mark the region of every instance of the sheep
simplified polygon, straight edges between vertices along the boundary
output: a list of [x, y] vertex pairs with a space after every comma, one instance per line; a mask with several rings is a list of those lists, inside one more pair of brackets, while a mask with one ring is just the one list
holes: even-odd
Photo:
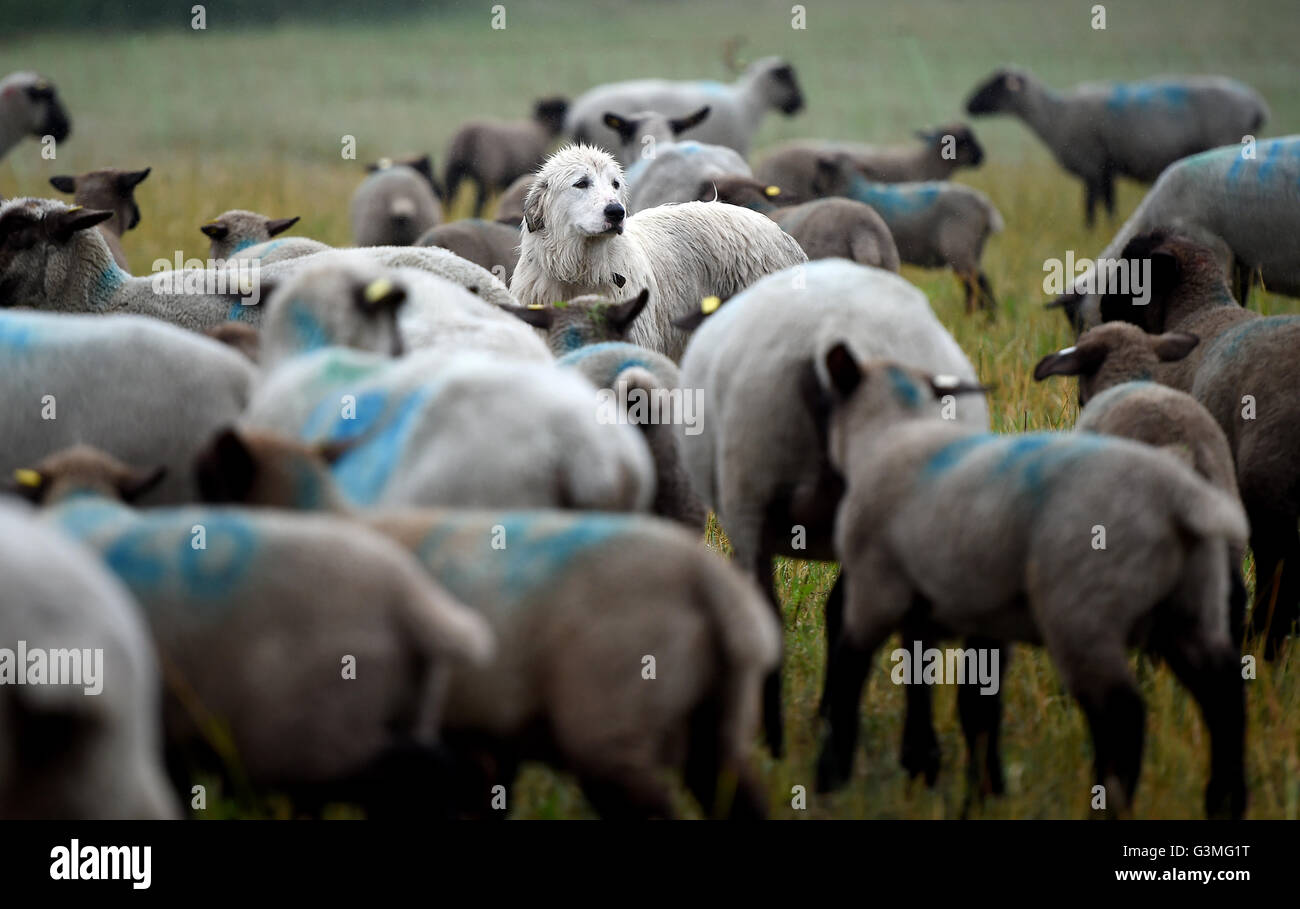
[[0, 818], [89, 819], [173, 819], [181, 814], [163, 771], [159, 706], [161, 686], [156, 658], [138, 608], [122, 584], [84, 547], [40, 523], [27, 507], [0, 501], [0, 571], [5, 579], [5, 608], [0, 611], [0, 641], [7, 648], [41, 649], [51, 657], [47, 672], [56, 668], [52, 656], [66, 648], [73, 654], [72, 672], [87, 668], [74, 658], [90, 652], [93, 679], [82, 673], [79, 686], [15, 684], [14, 670], [27, 673], [26, 661], [9, 662], [7, 684], [0, 686], [0, 781]]
[[978, 167], [984, 159], [984, 152], [971, 129], [964, 124], [954, 123], [927, 130], [918, 130], [915, 135], [924, 144], [902, 148], [882, 148], [858, 143], [815, 140], [786, 143], [764, 156], [755, 168], [755, 178], [767, 185], [777, 185], [792, 198], [809, 199], [816, 195], [817, 160], [824, 155], [840, 153], [847, 154], [856, 169], [873, 182], [892, 183], [947, 181], [959, 167]]
[[977, 307], [986, 309], [990, 319], [996, 314], [996, 302], [992, 289], [980, 263], [984, 245], [990, 235], [1002, 231], [1004, 223], [1000, 213], [983, 193], [960, 184], [944, 182], [887, 184], [870, 182], [854, 169], [845, 155], [820, 159], [823, 195], [841, 195], [867, 204], [878, 213], [890, 230], [902, 262], [925, 267], [951, 267], [964, 290], [967, 313], [973, 313]]
[[673, 144], [681, 133], [696, 127], [708, 117], [711, 107], [705, 106], [684, 117], [669, 117], [654, 111], [644, 111], [626, 116], [608, 110], [604, 115], [603, 122], [618, 134], [621, 145], [619, 150], [623, 161], [632, 162], [628, 168], [630, 181], [632, 177], [631, 172], [640, 161], [652, 158], [659, 148]]
[[[649, 288], [643, 288], [638, 292], [616, 302], [598, 294], [591, 294], [549, 304], [533, 304], [527, 307], [510, 307], [506, 310], [528, 324], [546, 333], [551, 353], [557, 357], [562, 357], [589, 345], [625, 340], [636, 318], [645, 310], [650, 297]], [[603, 383], [597, 382], [597, 387], [604, 387]]]
[[696, 128], [695, 137], [697, 141], [730, 147], [745, 157], [765, 113], [774, 107], [789, 117], [802, 109], [804, 102], [793, 67], [781, 58], [767, 57], [751, 63], [733, 84], [708, 81], [677, 81], [647, 79], [605, 84], [589, 90], [571, 104], [566, 117], [566, 131], [576, 142], [600, 146], [627, 166], [629, 161], [620, 155], [618, 134], [604, 122], [605, 112], [653, 110], [670, 117], [682, 117], [707, 105], [711, 111], [707, 122]]
[[524, 200], [534, 180], [534, 175], [530, 173], [518, 178], [507, 187], [498, 199], [495, 217], [495, 221], [518, 229], [522, 227], [524, 221], [523, 206]]
[[261, 338], [258, 330], [244, 322], [228, 321], [211, 327], [203, 331], [204, 335], [232, 348], [240, 353], [253, 363], [258, 363]]
[[[449, 673], [457, 663], [487, 663], [496, 644], [489, 625], [430, 578], [417, 561], [382, 535], [343, 519], [216, 507], [167, 508], [138, 512], [125, 503], [158, 477], [158, 472], [131, 468], [93, 448], [76, 447], [51, 455], [30, 470], [29, 498], [44, 506], [44, 521], [94, 550], [140, 602], [169, 677], [163, 723], [174, 780], [182, 769], [202, 764], [208, 750], [252, 783], [323, 801], [354, 797], [372, 813], [420, 813], [440, 804], [435, 751]], [[227, 732], [215, 739], [210, 732], [213, 717]]]
[[71, 132], [71, 122], [61, 102], [55, 87], [50, 81], [31, 71], [12, 72], [0, 80], [0, 160], [26, 136], [40, 138], [51, 136], [57, 142], [63, 142]]
[[[765, 802], [747, 763], [756, 726], [759, 682], [778, 657], [778, 631], [754, 586], [684, 532], [656, 519], [630, 515], [401, 509], [351, 512], [355, 520], [394, 538], [416, 554], [433, 576], [490, 620], [500, 643], [497, 659], [483, 668], [454, 674], [445, 715], [446, 740], [454, 748], [459, 736], [475, 751], [487, 746], [501, 772], [491, 782], [509, 785], [519, 759], [540, 758], [577, 774], [595, 807], [605, 816], [626, 812], [673, 813], [661, 783], [650, 778], [655, 766], [680, 766], [685, 744], [687, 783], [707, 812], [714, 807], [717, 771], [726, 768], [740, 775], [735, 810], [761, 816]], [[270, 433], [228, 431], [216, 437], [196, 468], [209, 501], [349, 512], [318, 449]], [[645, 653], [654, 655], [661, 685], [645, 685], [640, 671]], [[490, 800], [484, 785], [468, 806], [483, 814]], [[303, 499], [303, 477], [309, 477], [319, 493]], [[624, 768], [610, 779], [618, 754], [624, 755]], [[527, 735], [532, 729], [544, 730], [541, 741]]]
[[503, 283], [485, 270], [445, 250], [431, 248], [383, 247], [327, 251], [267, 265], [236, 260], [229, 269], [208, 271], [190, 269], [133, 278], [114, 263], [103, 237], [87, 229], [109, 218], [110, 212], [71, 208], [55, 200], [17, 199], [0, 204], [0, 307], [21, 305], [64, 312], [129, 313], [148, 315], [200, 332], [231, 319], [261, 325], [261, 293], [298, 269], [323, 262], [378, 262], [392, 267], [409, 266], [424, 269], [466, 287], [494, 305], [512, 305], [516, 302]]
[[[919, 607], [940, 626], [1043, 644], [1089, 722], [1095, 747], [1095, 781], [1106, 788], [1108, 809], [1124, 816], [1132, 805], [1140, 770], [1145, 709], [1125, 649], [1136, 643], [1163, 655], [1201, 706], [1211, 740], [1211, 771], [1204, 798], [1207, 815], [1241, 818], [1247, 801], [1244, 773], [1245, 698], [1239, 663], [1229, 635], [1227, 547], [1244, 543], [1248, 527], [1240, 505], [1177, 459], [1135, 441], [1086, 433], [992, 434], [934, 417], [938, 397], [962, 392], [962, 385], [887, 361], [861, 364], [846, 344], [834, 342], [820, 362], [827, 376], [829, 459], [845, 478], [846, 490], [835, 525], [835, 550], [845, 567], [843, 626], [828, 664], [828, 731], [818, 761], [818, 787], [824, 791], [846, 782], [856, 746], [860, 695], [877, 647]], [[1099, 527], [1106, 533], [1103, 550], [1097, 546]]]
[[1183, 359], [1156, 365], [1154, 380], [1191, 394], [1213, 415], [1232, 447], [1238, 487], [1250, 521], [1250, 541], [1256, 568], [1255, 606], [1250, 623], [1265, 642], [1265, 657], [1273, 657], [1300, 614], [1300, 556], [1300, 464], [1293, 454], [1299, 449], [1300, 406], [1288, 368], [1300, 346], [1300, 316], [1263, 317], [1238, 305], [1232, 298], [1213, 248], [1180, 234], [1161, 231], [1136, 237], [1124, 247], [1121, 257], [1132, 262], [1149, 262], [1150, 279], [1142, 294], [1113, 292], [1102, 297], [1099, 311], [1103, 322], [1126, 321], [1150, 333], [1182, 332], [1197, 335], [1201, 342]]
[[311, 239], [295, 237], [273, 242], [274, 238], [298, 222], [300, 217], [272, 219], [260, 214], [243, 210], [231, 210], [200, 226], [201, 232], [210, 239], [210, 258], [214, 260], [255, 259], [266, 264], [330, 249], [328, 245]]
[[[1133, 238], [1160, 228], [1174, 229], [1216, 249], [1226, 274], [1231, 276], [1234, 297], [1244, 306], [1257, 277], [1270, 291], [1300, 297], [1300, 269], [1287, 238], [1300, 232], [1300, 201], [1291, 188], [1300, 183], [1300, 135], [1261, 141], [1252, 148], [1237, 144], [1182, 159], [1165, 170], [1131, 216], [1097, 259], [1113, 261]], [[1064, 307], [1065, 316], [1079, 332], [1099, 323], [1096, 266], [1079, 277], [1072, 288], [1048, 305]]]
[[196, 494], [184, 467], [215, 429], [235, 419], [248, 403], [255, 370], [243, 356], [209, 339], [150, 318], [129, 315], [81, 316], [0, 309], [0, 360], [6, 364], [0, 375], [0, 440], [0, 478], [54, 451], [83, 441], [124, 460], [157, 462], [170, 468], [167, 478], [145, 501], [151, 503], [191, 502]]
[[138, 171], [110, 169], [89, 172], [78, 176], [61, 175], [50, 178], [51, 185], [62, 192], [73, 194], [75, 203], [83, 208], [112, 211], [113, 217], [97, 226], [107, 242], [115, 262], [124, 269], [129, 266], [120, 241], [125, 232], [138, 226], [141, 219], [140, 210], [134, 198], [134, 189], [151, 173], [151, 167]]
[[[715, 311], [694, 331], [681, 362], [681, 389], [703, 389], [699, 434], [678, 429], [682, 455], [694, 492], [714, 511], [735, 552], [736, 563], [770, 591], [772, 609], [779, 612], [779, 593], [770, 587], [773, 556], [821, 559], [834, 558], [830, 543], [831, 524], [840, 491], [838, 478], [826, 467], [824, 447], [800, 391], [806, 361], [824, 354], [829, 337], [847, 337], [860, 356], [891, 356], [908, 363], [974, 380], [974, 370], [957, 344], [934, 315], [924, 294], [897, 274], [837, 259], [826, 259], [765, 277]], [[779, 677], [773, 676], [765, 690], [766, 740], [779, 752], [782, 739]], [[989, 414], [983, 400], [970, 400], [954, 410], [958, 420], [986, 429]], [[828, 641], [836, 633], [843, 579], [837, 581], [827, 602]]]
[[817, 199], [799, 204], [779, 207], [772, 201], [784, 197], [784, 192], [780, 187], [744, 177], [720, 177], [715, 180], [706, 180], [698, 188], [698, 199], [742, 206], [765, 214], [797, 241], [810, 259], [842, 258], [896, 272], [900, 264], [898, 251], [887, 225], [870, 206], [852, 199], [838, 198]]
[[[1124, 437], [1166, 449], [1187, 460], [1198, 474], [1236, 500], [1240, 501], [1231, 449], [1223, 432], [1208, 411], [1189, 394], [1151, 381], [1159, 364], [1185, 358], [1200, 342], [1196, 335], [1174, 332], [1151, 336], [1127, 322], [1105, 323], [1083, 334], [1076, 345], [1046, 356], [1036, 365], [1033, 375], [1039, 382], [1052, 375], [1077, 375], [1081, 410], [1075, 430]], [[1232, 547], [1229, 552], [1230, 612], [1234, 641], [1240, 648], [1248, 596], [1241, 573], [1243, 552]]]
[[388, 269], [373, 261], [339, 262], [328, 259], [301, 269], [279, 286], [268, 300], [258, 359], [265, 373], [292, 356], [329, 346], [344, 346], [398, 356], [406, 350], [440, 350], [446, 355], [472, 349], [520, 361], [551, 362], [552, 357], [537, 335], [506, 313], [455, 283], [413, 268]]
[[525, 228], [511, 289], [521, 304], [549, 303], [589, 294], [615, 295], [624, 284], [631, 290], [649, 288], [650, 298], [646, 313], [633, 324], [628, 340], [677, 360], [685, 346], [685, 334], [671, 324], [671, 319], [694, 311], [704, 296], [729, 297], [764, 275], [807, 260], [796, 241], [763, 216], [737, 207], [691, 202], [645, 210], [625, 219], [627, 192], [621, 169], [609, 154], [588, 146], [567, 146], [546, 161], [525, 201]]
[[439, 350], [418, 351], [395, 360], [373, 353], [332, 346], [290, 359], [265, 378], [242, 418], [243, 427], [276, 429], [312, 442], [356, 441], [333, 469], [344, 492], [358, 505], [387, 504], [644, 511], [653, 499], [653, 462], [640, 433], [603, 413], [596, 390], [586, 379], [548, 363], [518, 362], [472, 351], [452, 357]]
[[352, 197], [350, 214], [354, 244], [359, 247], [378, 246], [407, 246], [413, 244], [420, 235], [442, 220], [442, 210], [438, 199], [427, 178], [410, 166], [382, 161], [357, 188]]
[[1114, 176], [1127, 176], [1144, 183], [1153, 182], [1165, 168], [1180, 158], [1230, 143], [1239, 143], [1244, 136], [1255, 134], [1270, 115], [1262, 98], [1249, 86], [1220, 76], [1168, 77], [1130, 83], [1083, 84], [1064, 94], [1054, 92], [1026, 70], [1009, 66], [992, 74], [970, 95], [965, 109], [973, 116], [1009, 113], [1021, 118], [1049, 148], [1062, 167], [1085, 182], [1085, 224], [1092, 228], [1097, 202], [1105, 205], [1108, 216], [1114, 217]]
[[445, 183], [447, 202], [454, 201], [461, 182], [466, 178], [473, 180], [476, 187], [473, 214], [476, 218], [482, 215], [488, 195], [503, 189], [541, 164], [549, 147], [562, 131], [568, 106], [566, 98], [543, 98], [535, 102], [532, 121], [475, 120], [465, 124], [452, 138], [448, 153]]
[[463, 219], [433, 227], [418, 238], [415, 245], [446, 248], [467, 260], [475, 263], [490, 271], [508, 285], [518, 261], [519, 231], [518, 226], [476, 219]]

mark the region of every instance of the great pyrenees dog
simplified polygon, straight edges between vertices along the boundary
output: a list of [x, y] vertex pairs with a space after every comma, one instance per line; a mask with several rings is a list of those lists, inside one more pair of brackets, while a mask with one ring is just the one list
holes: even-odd
[[679, 360], [689, 335], [672, 325], [672, 319], [697, 311], [703, 299], [714, 295], [724, 301], [765, 275], [808, 261], [798, 243], [762, 214], [740, 207], [714, 202], [692, 202], [654, 207], [627, 217], [627, 187], [623, 171], [614, 158], [600, 148], [574, 144], [560, 149], [544, 163], [525, 198], [520, 257], [510, 288], [522, 306], [569, 300], [592, 293], [616, 299], [649, 288], [649, 302], [628, 331], [628, 340]]

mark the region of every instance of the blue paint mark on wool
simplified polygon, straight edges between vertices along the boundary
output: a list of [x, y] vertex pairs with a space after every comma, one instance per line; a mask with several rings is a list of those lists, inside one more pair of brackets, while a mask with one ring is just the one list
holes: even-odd
[[298, 352], [306, 352], [331, 345], [331, 340], [325, 328], [313, 312], [299, 299], [295, 298], [287, 304], [287, 311], [295, 348]]
[[1115, 113], [1130, 107], [1147, 108], [1154, 106], [1163, 106], [1171, 108], [1182, 108], [1188, 104], [1190, 96], [1188, 88], [1182, 84], [1170, 82], [1157, 83], [1117, 84], [1112, 88], [1106, 103], [1107, 109]]
[[918, 213], [930, 207], [938, 197], [940, 190], [938, 183], [901, 184], [888, 184], [874, 183], [854, 174], [846, 196], [871, 206], [884, 218]]
[[583, 336], [580, 330], [572, 325], [566, 328], [561, 336], [561, 345], [566, 354], [579, 349], [583, 346]]
[[949, 443], [932, 454], [924, 466], [920, 475], [922, 479], [932, 479], [948, 471], [957, 465], [969, 454], [998, 441], [998, 437], [990, 433], [968, 435]]
[[26, 352], [35, 344], [37, 339], [32, 324], [22, 324], [25, 320], [15, 314], [0, 311], [0, 348], [11, 354]]
[[913, 379], [899, 368], [890, 365], [887, 371], [890, 384], [896, 399], [909, 408], [915, 409], [920, 407], [922, 400], [922, 393]]
[[113, 298], [130, 276], [127, 272], [115, 263], [110, 263], [104, 267], [96, 278], [91, 290], [89, 302], [92, 309], [101, 309], [109, 306]]
[[704, 94], [713, 96], [726, 95], [730, 90], [730, 86], [721, 82], [709, 80], [701, 80], [692, 83], [693, 87]]

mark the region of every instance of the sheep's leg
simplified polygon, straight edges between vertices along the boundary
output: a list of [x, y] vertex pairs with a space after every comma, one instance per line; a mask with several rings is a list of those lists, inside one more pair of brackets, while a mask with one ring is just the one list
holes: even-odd
[[1095, 209], [1098, 201], [1099, 193], [1097, 183], [1091, 180], [1085, 180], [1085, 226], [1089, 229], [1093, 228], [1095, 221]]
[[976, 281], [970, 273], [958, 270], [955, 273], [959, 281], [965, 292], [965, 307], [968, 315], [973, 314], [977, 303], [977, 285]]
[[1100, 183], [1100, 192], [1103, 203], [1106, 209], [1108, 219], [1113, 221], [1115, 213], [1114, 184], [1114, 178], [1112, 172], [1108, 169], [1103, 172]]
[[1234, 297], [1241, 306], [1246, 306], [1253, 283], [1254, 269], [1245, 265], [1240, 259], [1234, 257], [1232, 272]]
[[[997, 692], [987, 693], [981, 691], [978, 681], [970, 680], [958, 687], [957, 697], [958, 711], [968, 751], [967, 775], [968, 789], [967, 801], [978, 800], [987, 795], [1002, 795], [1005, 788], [999, 747], [1002, 706], [1000, 680]], [[1004, 657], [999, 661], [999, 673], [1004, 676], [1006, 667], [1009, 662], [1010, 650], [999, 640], [972, 636], [965, 641], [965, 648], [997, 652]]]
[[[842, 567], [829, 594], [825, 607], [824, 631], [826, 642], [826, 665], [829, 669], [831, 655], [842, 630], [844, 572]], [[829, 686], [830, 678], [828, 670], [824, 676], [823, 689], [817, 714], [821, 717], [826, 717], [829, 703]]]
[[997, 309], [997, 302], [989, 281], [986, 274], [980, 269], [976, 275], [980, 293], [981, 307], [986, 308], [988, 312], [989, 319], [992, 320], [996, 317]]
[[[929, 686], [922, 684], [906, 684], [906, 708], [899, 761], [912, 779], [924, 774], [926, 785], [932, 787], [936, 782], [941, 763], [941, 750], [933, 727], [932, 694]], [[924, 652], [926, 648], [926, 622], [923, 616], [929, 605], [919, 597], [903, 626], [901, 636], [901, 644], [909, 653]]]
[[655, 770], [648, 767], [628, 766], [616, 768], [612, 767], [586, 773], [581, 776], [581, 787], [593, 809], [604, 819], [622, 819], [675, 818], [676, 814], [670, 791], [664, 783], [658, 779]]
[[1255, 556], [1256, 576], [1255, 604], [1252, 616], [1252, 628], [1256, 634], [1265, 636], [1265, 659], [1273, 659], [1295, 620], [1300, 599], [1300, 543], [1295, 516], [1253, 508], [1249, 514], [1251, 530], [1251, 545]]
[[488, 187], [482, 178], [475, 180], [475, 189], [474, 218], [480, 218], [485, 208], [488, 192]]
[[1246, 612], [1248, 600], [1248, 593], [1242, 573], [1242, 552], [1229, 552], [1229, 606], [1230, 632], [1236, 652], [1241, 653], [1246, 627]]
[[[784, 737], [782, 703], [782, 661], [764, 678], [763, 691], [763, 712], [765, 739], [773, 756], [779, 759], [784, 756]], [[783, 636], [784, 624], [779, 593], [776, 589], [776, 581], [773, 570], [773, 556], [768, 552], [760, 551], [754, 562], [753, 575], [766, 594]]]

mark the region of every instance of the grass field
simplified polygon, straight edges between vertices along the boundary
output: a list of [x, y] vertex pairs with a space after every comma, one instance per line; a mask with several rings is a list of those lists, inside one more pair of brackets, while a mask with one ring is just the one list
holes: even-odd
[[[1273, 110], [1266, 136], [1300, 130], [1300, 23], [1292, 0], [1215, 4], [1170, 0], [1110, 5], [1106, 31], [1090, 29], [1091, 2], [915, 0], [869, 6], [853, 0], [807, 1], [807, 30], [790, 29], [790, 2], [717, 3], [713, 1], [632, 3], [507, 3], [507, 28], [493, 31], [488, 7], [381, 26], [283, 26], [267, 31], [225, 29], [213, 3], [204, 33], [186, 29], [188, 3], [154, 33], [0, 36], [3, 69], [36, 68], [56, 80], [74, 119], [74, 132], [51, 162], [29, 141], [0, 162], [0, 195], [49, 195], [48, 176], [110, 166], [155, 169], [137, 195], [144, 221], [124, 244], [137, 274], [157, 258], [207, 255], [199, 224], [230, 207], [303, 218], [295, 232], [338, 244], [348, 243], [347, 202], [367, 160], [418, 150], [441, 156], [456, 125], [473, 115], [523, 116], [536, 95], [576, 93], [597, 82], [642, 75], [724, 78], [719, 47], [733, 33], [748, 37], [742, 55], [783, 54], [795, 64], [809, 104], [797, 118], [770, 117], [759, 136], [759, 147], [796, 135], [902, 142], [911, 129], [957, 117], [966, 94], [985, 73], [1008, 61], [1028, 66], [1052, 85], [1180, 72], [1216, 72], [1244, 79], [1264, 94]], [[1008, 224], [985, 253], [986, 268], [1001, 302], [996, 322], [967, 318], [952, 275], [906, 268], [994, 390], [990, 401], [996, 430], [1066, 428], [1074, 421], [1073, 382], [1034, 383], [1029, 374], [1038, 357], [1071, 341], [1061, 317], [1041, 310], [1044, 258], [1096, 255], [1119, 222], [1083, 228], [1081, 190], [1018, 123], [1000, 119], [974, 123], [988, 156], [985, 166], [958, 177], [992, 196]], [[762, 762], [775, 817], [951, 818], [962, 806], [964, 757], [952, 690], [938, 688], [935, 708], [945, 768], [933, 791], [908, 782], [896, 763], [904, 695], [882, 669], [872, 676], [863, 704], [863, 739], [852, 784], [832, 798], [812, 794], [815, 708], [823, 671], [822, 609], [835, 566], [783, 561], [777, 568], [785, 600], [788, 759]], [[1008, 795], [975, 811], [975, 816], [1018, 818], [1086, 817], [1092, 756], [1085, 722], [1042, 653], [1019, 647], [1003, 682]], [[1167, 671], [1144, 663], [1139, 669], [1148, 709], [1147, 748], [1135, 812], [1138, 817], [1200, 817], [1208, 744], [1196, 708]], [[1248, 772], [1252, 817], [1300, 819], [1300, 647], [1249, 682]], [[516, 817], [586, 816], [589, 812], [573, 784], [545, 770], [529, 767], [512, 795]], [[1261, 294], [1251, 304], [1266, 312], [1300, 312], [1297, 301]], [[1134, 209], [1143, 189], [1121, 184], [1120, 218]], [[795, 784], [809, 788], [807, 811], [789, 807]], [[345, 134], [357, 139], [357, 162], [339, 156]], [[248, 809], [226, 803], [217, 813]]]

